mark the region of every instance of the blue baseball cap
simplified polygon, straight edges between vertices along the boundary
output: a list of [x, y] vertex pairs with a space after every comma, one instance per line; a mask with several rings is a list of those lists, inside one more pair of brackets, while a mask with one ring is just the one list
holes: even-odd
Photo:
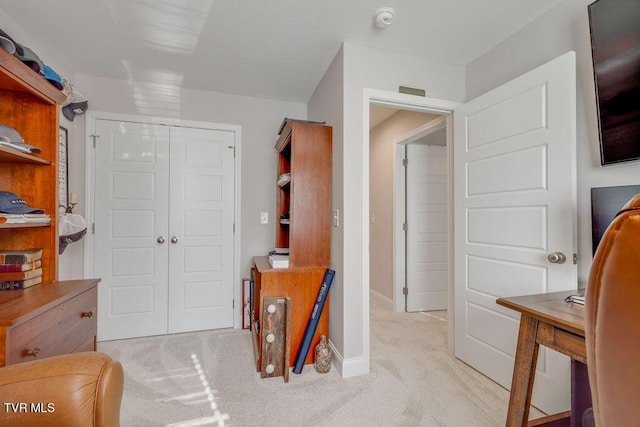
[[45, 212], [43, 210], [29, 207], [19, 196], [14, 193], [4, 191], [0, 191], [0, 213], [11, 214], [26, 214], [31, 213], [38, 214], [42, 214]]
[[42, 68], [41, 73], [44, 77], [46, 79], [54, 86], [59, 90], [63, 90], [63, 86], [62, 79], [52, 68], [45, 64], [44, 63]]

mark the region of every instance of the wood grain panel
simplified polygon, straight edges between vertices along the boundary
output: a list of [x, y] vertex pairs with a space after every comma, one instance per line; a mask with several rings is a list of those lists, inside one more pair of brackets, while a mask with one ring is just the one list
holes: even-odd
[[[58, 305], [34, 318], [11, 329], [10, 334], [10, 348], [8, 354], [8, 363], [12, 364], [49, 357], [55, 355], [69, 353], [86, 341], [92, 339], [96, 335], [97, 329], [96, 317], [97, 311], [97, 290], [95, 287]], [[40, 348], [39, 353], [35, 356], [28, 356], [28, 349]], [[90, 312], [92, 317], [87, 317]]]
[[[294, 366], [297, 353], [303, 338], [305, 328], [315, 303], [326, 269], [322, 268], [294, 269], [271, 269], [267, 257], [255, 257], [256, 277], [254, 296], [256, 302], [255, 309], [258, 314], [263, 312], [264, 308], [263, 300], [268, 297], [286, 297], [291, 299], [291, 317], [290, 366]], [[327, 299], [311, 346], [312, 350], [320, 341], [320, 335], [329, 336], [329, 299]], [[313, 363], [313, 351], [310, 351], [305, 360], [305, 364]], [[263, 330], [262, 319], [258, 319], [260, 327], [260, 336]]]
[[[27, 289], [0, 292], [0, 366], [60, 354], [68, 353], [80, 348], [84, 350], [95, 349], [95, 339], [97, 328], [97, 284], [100, 279], [88, 279], [37, 285]], [[35, 357], [25, 358], [25, 349], [40, 347], [40, 353]], [[81, 314], [91, 312], [91, 317]]]

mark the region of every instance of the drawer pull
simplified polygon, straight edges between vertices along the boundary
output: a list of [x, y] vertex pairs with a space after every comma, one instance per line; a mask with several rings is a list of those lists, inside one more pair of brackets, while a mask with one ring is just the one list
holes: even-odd
[[82, 318], [92, 318], [93, 316], [93, 312], [91, 311], [87, 311], [89, 312], [82, 312], [81, 315]]
[[40, 350], [40, 348], [36, 347], [32, 349], [27, 349], [26, 356], [29, 357], [35, 357], [39, 354]]

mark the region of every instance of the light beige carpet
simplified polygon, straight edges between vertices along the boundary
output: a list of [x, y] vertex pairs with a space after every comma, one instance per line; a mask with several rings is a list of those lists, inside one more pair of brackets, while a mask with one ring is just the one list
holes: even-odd
[[311, 365], [306, 365], [301, 375], [291, 374], [289, 383], [285, 384], [281, 378], [261, 379], [253, 366], [252, 347], [249, 332], [240, 330], [223, 330], [181, 334], [99, 343], [98, 349], [121, 361], [125, 371], [125, 389], [121, 418], [122, 426], [434, 426], [504, 426], [509, 395], [507, 391], [452, 356], [446, 349], [446, 313], [395, 314], [387, 300], [371, 295], [371, 372], [367, 375], [342, 380], [334, 367], [328, 374], [317, 374]]

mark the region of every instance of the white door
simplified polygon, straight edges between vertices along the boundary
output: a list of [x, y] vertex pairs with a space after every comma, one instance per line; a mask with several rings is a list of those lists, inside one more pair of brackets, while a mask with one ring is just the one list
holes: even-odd
[[171, 127], [171, 151], [170, 232], [169, 243], [170, 253], [169, 276], [169, 333], [228, 327], [233, 327], [233, 275], [234, 133], [228, 131]]
[[448, 255], [447, 162], [446, 147], [420, 144], [407, 144], [407, 151], [407, 230], [406, 234], [407, 244], [407, 312], [420, 311], [443, 310], [447, 308], [448, 294]]
[[106, 340], [130, 337], [163, 334], [167, 331], [168, 278], [166, 270], [168, 263], [168, 243], [158, 243], [159, 238], [167, 238], [169, 206], [169, 128], [165, 126], [103, 120], [96, 120], [97, 141], [95, 151], [95, 200], [94, 275], [102, 279], [98, 291], [98, 340]]
[[[575, 154], [575, 54], [570, 52], [458, 108], [454, 111], [455, 301], [455, 350], [456, 356], [504, 386], [510, 389], [518, 329], [519, 315], [495, 303], [496, 298], [575, 289], [577, 277], [572, 258], [575, 248], [576, 225]], [[569, 408], [569, 358], [540, 347], [532, 404], [546, 412], [553, 413]], [[563, 264], [551, 264], [547, 259], [548, 253], [563, 252], [569, 260]]]

